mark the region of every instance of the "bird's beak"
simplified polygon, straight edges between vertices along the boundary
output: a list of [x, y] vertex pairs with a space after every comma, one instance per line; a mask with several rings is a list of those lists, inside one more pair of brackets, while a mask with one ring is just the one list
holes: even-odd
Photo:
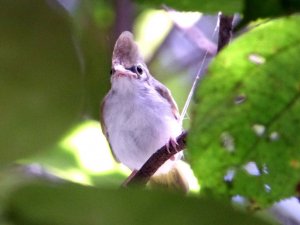
[[123, 65], [117, 64], [119, 65], [115, 65], [113, 66], [114, 72], [113, 76], [117, 78], [118, 77], [130, 77], [128, 78], [136, 77], [136, 74], [131, 71], [126, 69]]

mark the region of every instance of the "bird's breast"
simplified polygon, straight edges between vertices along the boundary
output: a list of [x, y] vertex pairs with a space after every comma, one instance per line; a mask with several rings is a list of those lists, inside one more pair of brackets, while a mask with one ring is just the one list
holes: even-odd
[[158, 149], [169, 141], [170, 137], [175, 138], [181, 133], [181, 126], [172, 113], [171, 108], [168, 102], [158, 96], [152, 95], [148, 93], [140, 92], [133, 95], [119, 95], [116, 93], [105, 103], [104, 114], [104, 119], [108, 134], [109, 134], [109, 141], [116, 156], [120, 161], [131, 169], [139, 169], [142, 164]]

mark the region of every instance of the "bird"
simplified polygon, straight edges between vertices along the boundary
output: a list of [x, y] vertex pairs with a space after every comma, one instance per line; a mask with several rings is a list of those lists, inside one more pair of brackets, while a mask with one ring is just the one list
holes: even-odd
[[[128, 31], [124, 31], [120, 35], [115, 44], [112, 56], [112, 65], [110, 73], [111, 79], [111, 87], [101, 104], [100, 109], [100, 118], [102, 130], [107, 139], [115, 159], [129, 168], [133, 173], [141, 168], [150, 156], [163, 146], [171, 144], [176, 147], [176, 137], [180, 135], [183, 130], [178, 108], [169, 89], [151, 75], [135, 41], [132, 33]], [[188, 182], [178, 164], [182, 157], [182, 151], [178, 153], [162, 165], [150, 180], [153, 183], [160, 183], [164, 186], [169, 186], [187, 192], [188, 188]]]

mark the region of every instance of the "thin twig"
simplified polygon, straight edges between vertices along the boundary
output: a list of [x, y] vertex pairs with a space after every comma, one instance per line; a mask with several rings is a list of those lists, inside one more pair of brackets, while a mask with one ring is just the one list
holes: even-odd
[[187, 132], [183, 132], [180, 136], [178, 136], [176, 140], [178, 145], [176, 146], [176, 150], [172, 145], [166, 146], [166, 145], [162, 147], [153, 154], [140, 169], [136, 172], [134, 176], [132, 176], [130, 180], [126, 182], [127, 186], [131, 186], [137, 184], [145, 185], [149, 180], [151, 177], [159, 168], [161, 166], [169, 159], [174, 155], [185, 148], [186, 144]]

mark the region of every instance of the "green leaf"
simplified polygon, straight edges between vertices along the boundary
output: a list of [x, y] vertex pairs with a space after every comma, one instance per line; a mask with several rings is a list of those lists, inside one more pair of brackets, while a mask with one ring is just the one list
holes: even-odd
[[48, 6], [49, 1], [18, 1], [0, 0], [0, 95], [1, 106], [0, 115], [1, 119], [0, 124], [0, 164], [15, 160], [47, 147], [55, 142], [77, 121], [82, 105], [82, 89], [81, 85], [82, 79], [79, 63], [73, 40], [68, 17], [63, 10], [54, 3]]
[[241, 12], [243, 8], [243, 0], [229, 0], [231, 1], [223, 0], [213, 0], [215, 1], [207, 0], [196, 1], [192, 0], [177, 1], [171, 0], [163, 0], [165, 1], [159, 0], [148, 1], [142, 0], [136, 0], [137, 3], [141, 3], [145, 5], [155, 7], [159, 7], [164, 4], [177, 10], [194, 11], [198, 11], [208, 13], [215, 13], [221, 11], [228, 14], [232, 14], [237, 12]]
[[[267, 204], [295, 194], [296, 183], [300, 180], [300, 153], [299, 148], [300, 116], [300, 64], [298, 59], [300, 52], [300, 35], [298, 31], [300, 22], [300, 16], [293, 16], [272, 21], [260, 26], [239, 38], [218, 55], [198, 90], [197, 95], [198, 104], [195, 106], [192, 126], [189, 137], [189, 158], [196, 174], [202, 185], [203, 190], [210, 190], [214, 192], [231, 195], [238, 194], [248, 197], [262, 204]], [[249, 162], [255, 162], [262, 176], [254, 176], [247, 173], [243, 167]], [[223, 178], [229, 170], [235, 171], [235, 176], [232, 182], [226, 183]]]
[[5, 214], [6, 218], [14, 224], [31, 225], [46, 224], [57, 225], [82, 225], [121, 224], [126, 225], [145, 224], [143, 225], [158, 224], [162, 225], [167, 224], [179, 225], [186, 224], [230, 224], [234, 225], [247, 224], [267, 224], [257, 219], [235, 210], [231, 206], [218, 201], [188, 197], [171, 193], [125, 189], [112, 190], [106, 189], [98, 189], [94, 188], [68, 184], [61, 185], [41, 184], [32, 184], [22, 188], [11, 194]]

